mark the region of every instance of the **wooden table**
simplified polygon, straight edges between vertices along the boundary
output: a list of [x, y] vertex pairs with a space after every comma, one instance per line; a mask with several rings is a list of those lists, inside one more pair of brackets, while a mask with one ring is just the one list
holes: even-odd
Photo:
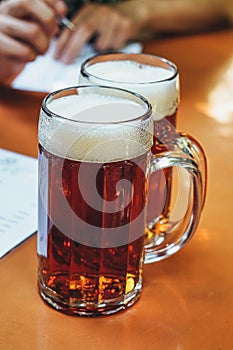
[[[167, 260], [144, 266], [144, 286], [141, 298], [133, 307], [124, 312], [107, 317], [93, 319], [67, 316], [46, 306], [37, 293], [36, 248], [36, 235], [33, 236], [6, 256], [0, 262], [0, 349], [13, 350], [38, 350], [81, 349], [96, 350], [100, 349], [195, 350], [233, 350], [233, 277], [232, 269], [233, 229], [232, 193], [233, 155], [233, 122], [232, 118], [233, 88], [233, 31], [224, 31], [207, 34], [159, 40], [145, 44], [145, 52], [161, 55], [170, 59], [178, 65], [181, 76], [182, 98], [179, 115], [179, 129], [190, 133], [201, 142], [207, 153], [209, 166], [208, 192], [206, 204], [200, 224], [194, 237], [185, 248]], [[43, 94], [14, 91], [1, 88], [0, 93], [0, 147], [23, 153], [32, 156], [37, 156], [37, 122]]]

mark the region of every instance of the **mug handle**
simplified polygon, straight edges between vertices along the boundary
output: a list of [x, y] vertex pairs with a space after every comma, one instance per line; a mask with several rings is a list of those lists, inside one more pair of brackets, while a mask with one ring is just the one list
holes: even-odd
[[[158, 261], [167, 258], [175, 253], [191, 239], [199, 223], [203, 204], [203, 181], [201, 171], [198, 164], [188, 155], [178, 150], [179, 151], [169, 151], [161, 154], [153, 155], [152, 156], [149, 168], [149, 174], [175, 166], [184, 168], [190, 174], [190, 187], [191, 193], [185, 217], [177, 223], [166, 225], [167, 230], [166, 235], [171, 228], [173, 233], [177, 231], [177, 239], [169, 241], [166, 246], [156, 249], [153, 248], [153, 261]], [[151, 255], [149, 249], [146, 254]], [[149, 258], [146, 262], [150, 262]]]
[[195, 138], [188, 134], [183, 132], [178, 132], [179, 136], [175, 139], [175, 144], [178, 148], [179, 149], [190, 157], [195, 161], [198, 166], [201, 175], [202, 195], [202, 210], [203, 210], [206, 198], [207, 186], [207, 159], [204, 151], [202, 147], [198, 141]]

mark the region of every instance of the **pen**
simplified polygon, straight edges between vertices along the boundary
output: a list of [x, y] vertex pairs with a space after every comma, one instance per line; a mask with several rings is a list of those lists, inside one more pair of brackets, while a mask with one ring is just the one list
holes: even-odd
[[66, 28], [72, 31], [75, 31], [76, 30], [76, 26], [66, 17], [62, 17], [58, 16], [57, 19], [59, 24], [60, 24]]

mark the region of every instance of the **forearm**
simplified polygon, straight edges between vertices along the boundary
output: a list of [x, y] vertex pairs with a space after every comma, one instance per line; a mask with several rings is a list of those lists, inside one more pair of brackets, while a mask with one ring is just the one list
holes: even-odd
[[142, 30], [151, 30], [157, 33], [166, 32], [179, 32], [201, 30], [214, 26], [226, 18], [221, 6], [217, 1], [212, 1], [211, 5], [207, 1], [201, 0], [138, 0], [124, 1], [116, 5], [119, 11], [127, 15], [131, 16], [134, 21], [139, 23]]

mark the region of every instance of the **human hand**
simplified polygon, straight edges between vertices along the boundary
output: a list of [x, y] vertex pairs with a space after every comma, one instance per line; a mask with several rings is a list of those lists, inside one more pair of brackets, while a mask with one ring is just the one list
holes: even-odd
[[107, 5], [93, 4], [85, 4], [72, 19], [72, 21], [76, 27], [76, 30], [72, 31], [68, 29], [64, 29], [57, 42], [54, 58], [58, 59], [67, 64], [71, 63], [79, 53], [81, 49], [91, 38], [95, 37], [95, 41], [94, 45], [97, 50], [101, 51], [109, 49], [120, 49], [126, 42], [128, 40], [134, 36], [135, 32], [138, 28], [134, 24], [131, 18], [124, 15], [116, 9]]
[[27, 62], [33, 61], [37, 56], [46, 52], [51, 39], [58, 30], [58, 26], [56, 18], [56, 14], [63, 16], [66, 10], [59, 0], [50, 0], [50, 2], [46, 2], [42, 0], [6, 0], [0, 3], [0, 68], [0, 83], [7, 84], [11, 82], [23, 68]]

